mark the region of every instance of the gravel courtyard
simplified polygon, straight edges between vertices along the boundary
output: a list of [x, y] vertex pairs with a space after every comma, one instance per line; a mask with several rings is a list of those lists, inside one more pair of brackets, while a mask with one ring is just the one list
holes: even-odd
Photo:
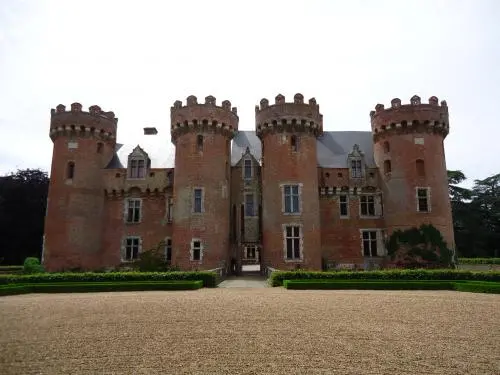
[[457, 292], [397, 291], [288, 291], [281, 288], [229, 289], [218, 288], [184, 292], [136, 292], [81, 294], [39, 294], [0, 297], [0, 374], [318, 374], [500, 374], [500, 296]]

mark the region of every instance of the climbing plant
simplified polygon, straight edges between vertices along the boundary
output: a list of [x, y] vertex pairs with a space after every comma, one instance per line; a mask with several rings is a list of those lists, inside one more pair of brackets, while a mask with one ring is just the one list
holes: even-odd
[[440, 231], [431, 224], [424, 224], [417, 228], [412, 228], [405, 230], [395, 230], [387, 241], [387, 246], [388, 254], [393, 262], [401, 267], [410, 268], [422, 268], [453, 267], [453, 253], [448, 247]]

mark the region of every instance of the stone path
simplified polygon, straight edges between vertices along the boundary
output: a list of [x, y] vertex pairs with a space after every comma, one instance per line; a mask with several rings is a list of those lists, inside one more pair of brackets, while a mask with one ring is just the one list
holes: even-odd
[[240, 276], [236, 277], [232, 276], [226, 279], [219, 284], [218, 288], [265, 288], [270, 286], [267, 283], [267, 279], [262, 276]]

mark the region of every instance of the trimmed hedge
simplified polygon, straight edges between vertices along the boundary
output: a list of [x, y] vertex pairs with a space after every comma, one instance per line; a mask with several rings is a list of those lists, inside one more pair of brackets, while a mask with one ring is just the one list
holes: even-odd
[[203, 280], [203, 286], [211, 288], [217, 286], [220, 280], [218, 274], [214, 272], [197, 271], [191, 272], [120, 272], [98, 273], [89, 272], [79, 273], [46, 273], [27, 275], [0, 275], [0, 285], [5, 284], [23, 284], [46, 283], [73, 282], [107, 282], [124, 281], [128, 282], [133, 281], [192, 281]]
[[500, 265], [500, 258], [458, 258], [458, 264], [469, 264], [474, 265], [479, 264], [483, 264], [490, 265], [488, 264]]
[[464, 280], [487, 281], [500, 281], [500, 271], [486, 271], [484, 272], [476, 271], [441, 269], [420, 269], [404, 270], [398, 269], [396, 270], [370, 271], [337, 271], [331, 272], [309, 271], [276, 271], [271, 274], [270, 279], [270, 283], [273, 287], [282, 285], [284, 280], [291, 280], [310, 279], [318, 280], [322, 279], [337, 280]]
[[165, 290], [171, 291], [176, 290], [195, 290], [203, 287], [203, 281], [200, 280], [196, 281], [168, 281], [164, 282], [160, 281], [150, 282], [152, 281], [138, 282], [85, 282], [67, 283], [63, 282], [51, 283], [40, 283], [19, 285], [11, 284], [0, 286], [0, 295], [10, 295], [28, 293], [73, 293], [96, 292], [136, 291], [142, 291]]
[[469, 292], [491, 293], [500, 294], [500, 283], [494, 282], [458, 281], [448, 280], [436, 280], [430, 281], [426, 280], [408, 281], [401, 281], [391, 280], [387, 281], [373, 280], [284, 280], [283, 284], [286, 289], [305, 290], [453, 290]]
[[0, 272], [17, 271], [21, 271], [23, 270], [23, 266], [21, 265], [11, 265], [7, 266], [0, 266]]

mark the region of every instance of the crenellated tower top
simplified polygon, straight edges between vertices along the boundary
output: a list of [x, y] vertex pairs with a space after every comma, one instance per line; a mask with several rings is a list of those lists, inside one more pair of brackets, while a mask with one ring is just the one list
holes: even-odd
[[323, 133], [323, 117], [319, 110], [319, 106], [314, 98], [309, 99], [308, 103], [304, 103], [304, 96], [298, 92], [294, 97], [294, 101], [287, 103], [284, 96], [280, 94], [276, 96], [274, 105], [269, 105], [269, 99], [263, 98], [260, 102], [260, 106], [255, 106], [256, 126], [256, 132], [259, 139], [267, 133], [280, 132], [309, 132], [317, 137]]
[[406, 104], [402, 105], [399, 98], [391, 99], [391, 108], [385, 108], [383, 104], [377, 104], [374, 111], [370, 112], [371, 123], [374, 141], [391, 134], [396, 134], [418, 132], [430, 132], [440, 134], [445, 138], [449, 132], [449, 119], [447, 102], [443, 100], [440, 105], [437, 96], [431, 96], [428, 100], [428, 104], [422, 103], [420, 96], [414, 95], [410, 100], [410, 104]]
[[216, 98], [210, 95], [205, 98], [205, 104], [198, 103], [196, 96], [190, 95], [186, 101], [186, 105], [183, 105], [182, 101], [175, 101], [171, 109], [171, 140], [175, 144], [177, 137], [190, 131], [203, 132], [216, 132], [224, 135], [232, 139], [237, 131], [239, 120], [236, 107], [231, 107], [231, 102], [227, 100], [223, 101], [221, 106], [216, 106]]
[[112, 139], [116, 139], [116, 135], [118, 118], [116, 118], [114, 112], [105, 112], [97, 105], [90, 106], [88, 112], [82, 110], [82, 105], [79, 103], [72, 103], [69, 112], [63, 104], [59, 104], [55, 109], [51, 109], [50, 136], [53, 141], [60, 135], [93, 135], [103, 140]]

